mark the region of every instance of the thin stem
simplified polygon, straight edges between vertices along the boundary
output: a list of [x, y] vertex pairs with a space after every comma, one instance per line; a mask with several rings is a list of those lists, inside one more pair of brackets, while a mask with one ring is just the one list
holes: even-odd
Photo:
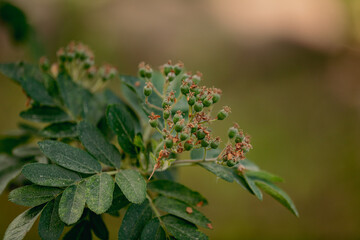
[[147, 106], [148, 105], [151, 107], [160, 111], [163, 111], [163, 109], [157, 106], [152, 104], [149, 102], [147, 102]]
[[158, 210], [154, 204], [152, 198], [147, 194], [146, 193], [146, 197], [149, 201], [150, 206], [158, 219], [160, 224], [164, 230], [166, 235], [167, 239], [169, 238], [169, 233], [167, 231], [166, 227], [161, 218], [161, 216]]
[[103, 172], [106, 173], [110, 175], [114, 175], [118, 173], [120, 171], [118, 170], [116, 170], [114, 171]]
[[204, 154], [203, 161], [207, 160], [206, 159], [207, 148], [204, 148]]
[[209, 159], [198, 159], [194, 160], [190, 159], [182, 160], [177, 160], [172, 163], [172, 165], [174, 165], [186, 163], [192, 163], [207, 162], [214, 162], [218, 159], [216, 158], [211, 158]]

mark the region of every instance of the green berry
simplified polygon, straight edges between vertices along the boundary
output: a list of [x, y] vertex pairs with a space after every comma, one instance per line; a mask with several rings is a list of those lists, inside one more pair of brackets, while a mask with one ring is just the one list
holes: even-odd
[[189, 136], [187, 133], [182, 132], [180, 135], [180, 140], [183, 141], [187, 140]]
[[249, 148], [245, 146], [243, 146], [242, 149], [243, 152], [245, 153], [249, 152]]
[[239, 143], [243, 141], [244, 140], [244, 136], [242, 135], [238, 135], [240, 134], [236, 135], [235, 140], [236, 143]]
[[141, 68], [140, 67], [139, 72], [140, 77], [145, 78], [146, 77], [146, 73], [145, 68]]
[[209, 146], [209, 142], [207, 140], [203, 139], [201, 142], [201, 146], [204, 147], [208, 147]]
[[193, 75], [192, 78], [192, 80], [194, 84], [198, 84], [201, 80], [201, 77], [198, 75]]
[[204, 139], [206, 135], [204, 131], [201, 129], [199, 131], [198, 129], [196, 136], [197, 134], [197, 139], [200, 140]]
[[152, 88], [147, 86], [145, 86], [144, 89], [144, 95], [146, 96], [150, 96], [152, 93]]
[[176, 64], [174, 67], [174, 71], [176, 76], [179, 75], [183, 68], [182, 64]]
[[197, 130], [197, 126], [191, 128], [191, 133], [195, 133]]
[[186, 151], [190, 151], [193, 147], [193, 144], [190, 142], [185, 142], [184, 144], [184, 148]]
[[200, 88], [196, 86], [197, 87], [194, 87], [190, 88], [190, 91], [194, 93], [196, 95], [198, 95], [200, 92]]
[[167, 79], [170, 83], [171, 82], [175, 79], [176, 76], [174, 72], [172, 71], [168, 74], [167, 75]]
[[218, 120], [224, 120], [227, 116], [228, 118], [228, 113], [224, 110], [220, 110], [218, 114], [217, 115]]
[[178, 122], [174, 125], [176, 126], [174, 127], [176, 132], [181, 132], [183, 130], [184, 126], [185, 125], [180, 122]]
[[164, 65], [164, 75], [166, 76], [173, 70], [173, 66], [167, 63], [167, 64]]
[[219, 142], [217, 141], [212, 141], [210, 145], [211, 148], [213, 149], [217, 149], [219, 145]]
[[185, 85], [183, 84], [180, 89], [182, 94], [184, 94], [185, 95], [189, 93], [190, 89], [188, 85], [186, 83]]
[[170, 110], [167, 110], [167, 109], [163, 111], [163, 118], [166, 120], [169, 118], [171, 113], [170, 114]]
[[220, 95], [218, 93], [214, 93], [213, 96], [212, 101], [214, 102], [212, 103], [217, 103], [220, 99]]
[[228, 133], [228, 137], [231, 139], [235, 137], [238, 133], [238, 129], [234, 127], [230, 127], [232, 128], [229, 128]]
[[145, 70], [145, 74], [146, 78], [150, 79], [152, 76], [152, 72], [154, 71], [150, 68], [146, 68]]
[[158, 120], [156, 119], [150, 119], [149, 122], [151, 126], [151, 127], [156, 128], [158, 125]]
[[42, 70], [46, 72], [47, 71], [50, 69], [50, 64], [49, 60], [45, 57], [41, 57], [40, 60], [40, 66]]
[[201, 102], [196, 102], [194, 106], [194, 110], [197, 112], [201, 112], [203, 109], [203, 103]]
[[212, 100], [208, 98], [207, 98], [203, 100], [203, 104], [206, 108], [207, 107], [211, 106], [212, 102]]
[[162, 103], [162, 105], [163, 109], [164, 109], [170, 106], [171, 104], [172, 103], [166, 100], [165, 99]]
[[232, 167], [237, 163], [233, 160], [228, 160], [226, 163], [228, 167]]
[[165, 146], [168, 148], [172, 148], [173, 144], [173, 140], [171, 139], [166, 139], [165, 142]]
[[177, 113], [177, 114], [174, 115], [173, 120], [174, 125], [175, 124], [183, 118], [182, 115]]
[[196, 100], [197, 99], [193, 96], [190, 96], [188, 99], [188, 104], [191, 106], [195, 104]]

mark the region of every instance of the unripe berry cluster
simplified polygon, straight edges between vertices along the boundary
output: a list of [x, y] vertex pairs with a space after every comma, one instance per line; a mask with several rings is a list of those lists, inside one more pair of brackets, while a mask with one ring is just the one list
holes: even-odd
[[117, 69], [108, 64], [105, 64], [100, 67], [95, 67], [94, 55], [92, 51], [85, 45], [81, 43], [71, 42], [65, 47], [61, 48], [57, 51], [57, 60], [55, 63], [51, 64], [47, 57], [42, 57], [39, 63], [42, 70], [47, 73], [51, 74], [55, 79], [60, 71], [66, 70], [70, 75], [74, 81], [91, 90], [92, 91], [96, 91], [102, 89], [107, 81], [116, 77], [117, 73]]
[[[162, 117], [153, 113], [149, 116], [149, 122], [150, 126], [156, 129], [163, 137], [162, 147], [160, 150], [156, 167], [160, 167], [160, 160], [166, 159], [172, 153], [180, 153], [194, 149], [202, 148], [206, 151], [212, 149], [217, 149], [221, 141], [219, 137], [215, 137], [211, 132], [210, 123], [219, 120], [224, 120], [232, 110], [225, 105], [216, 115], [216, 117], [212, 117], [212, 112], [214, 104], [220, 101], [222, 91], [220, 89], [214, 88], [208, 88], [199, 84], [203, 81], [203, 76], [199, 71], [195, 74], [188, 72], [184, 73], [184, 66], [182, 62], [173, 65], [171, 61], [169, 61], [161, 67], [165, 80], [162, 93], [152, 85], [152, 71], [151, 67], [143, 62], [139, 64], [139, 74], [146, 82], [144, 89], [144, 94], [146, 98], [146, 103], [155, 108], [162, 111]], [[245, 153], [249, 151], [251, 147], [248, 136], [244, 136], [243, 132], [236, 125], [229, 130], [229, 138], [234, 141], [235, 146], [228, 144], [218, 157], [217, 163], [231, 166], [235, 165], [237, 161], [245, 158]], [[162, 98], [162, 106], [156, 106], [148, 102], [148, 97], [155, 92]], [[181, 98], [185, 98], [188, 106], [188, 111], [184, 112], [180, 110], [175, 111], [174, 106]], [[180, 93], [177, 93], [173, 90], [168, 90], [168, 87], [172, 81], [180, 81]], [[160, 120], [164, 121], [164, 124], [159, 124]], [[161, 130], [160, 126], [164, 126]]]

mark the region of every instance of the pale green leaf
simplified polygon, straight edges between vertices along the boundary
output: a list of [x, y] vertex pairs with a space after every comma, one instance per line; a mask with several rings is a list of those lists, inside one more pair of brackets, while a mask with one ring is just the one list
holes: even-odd
[[117, 173], [115, 177], [116, 182], [119, 187], [129, 201], [138, 204], [142, 203], [146, 197], [146, 184], [145, 180], [138, 171], [131, 169], [126, 169], [128, 170], [123, 170]]
[[97, 214], [101, 214], [107, 211], [110, 207], [112, 203], [113, 197], [113, 193], [115, 184], [111, 176], [106, 173], [98, 174], [86, 179], [86, 191], [85, 189], [86, 197], [86, 202], [90, 210], [91, 210]]
[[52, 187], [47, 187], [35, 185], [28, 185], [21, 187], [17, 188], [10, 192], [9, 197], [9, 201], [10, 201], [19, 205], [27, 206], [31, 206], [29, 207], [40, 205], [49, 201], [50, 201], [60, 194], [62, 191], [61, 189]]
[[80, 218], [84, 210], [86, 200], [85, 195], [85, 187], [81, 184], [76, 184], [70, 186], [66, 188], [61, 197], [61, 199], [59, 205], [59, 211], [58, 209], [60, 219], [67, 224], [70, 225], [77, 222]]

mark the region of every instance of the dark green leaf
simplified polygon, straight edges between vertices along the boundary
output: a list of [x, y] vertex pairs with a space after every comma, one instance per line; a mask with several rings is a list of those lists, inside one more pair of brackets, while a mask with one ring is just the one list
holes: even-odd
[[120, 167], [121, 156], [119, 152], [116, 147], [108, 142], [98, 129], [89, 123], [81, 121], [78, 126], [79, 136], [80, 140], [87, 150], [98, 160], [108, 165], [118, 168]]
[[294, 204], [289, 196], [281, 189], [272, 183], [263, 181], [256, 181], [255, 184], [265, 192], [281, 203], [284, 206], [291, 211], [294, 215], [298, 217], [299, 215], [297, 210]]
[[27, 120], [32, 121], [38, 122], [53, 123], [60, 122], [69, 121], [70, 119], [66, 112], [65, 112], [59, 108], [55, 107], [39, 106], [35, 106], [27, 110], [20, 113], [20, 117]]
[[164, 240], [166, 239], [166, 235], [164, 230], [161, 226], [159, 221], [158, 218], [153, 218], [152, 220], [147, 223], [142, 231], [140, 240]]
[[12, 180], [20, 174], [22, 168], [25, 163], [25, 162], [20, 160], [20, 159], [1, 154], [0, 157], [0, 194], [2, 193], [10, 181]]
[[171, 215], [167, 215], [162, 217], [162, 221], [164, 222], [166, 228], [176, 239], [183, 240], [204, 240], [209, 238], [203, 233], [198, 230], [196, 226], [184, 220]]
[[105, 240], [109, 239], [109, 233], [107, 228], [103, 220], [101, 215], [96, 215], [95, 213], [91, 212], [90, 213], [90, 221], [93, 231], [97, 237], [103, 240]]
[[[209, 219], [208, 219], [201, 213], [197, 210], [193, 208], [189, 205], [177, 200], [164, 197], [165, 196], [159, 196], [155, 201], [155, 205], [161, 210], [169, 213], [184, 219], [188, 221], [198, 225], [206, 228], [210, 228], [211, 223]], [[190, 209], [191, 207], [192, 213], [188, 213], [187, 210], [188, 206]]]
[[146, 199], [142, 204], [138, 205], [136, 204], [132, 204], [128, 209], [123, 219], [122, 224], [119, 230], [118, 235], [118, 239], [135, 240], [137, 240], [140, 236], [143, 229], [147, 222], [151, 219], [152, 215], [152, 211], [148, 201]]
[[29, 185], [17, 188], [10, 192], [9, 197], [9, 201], [10, 201], [19, 205], [28, 206], [32, 207], [35, 206], [40, 205], [49, 201], [53, 199], [62, 192], [62, 190], [58, 188], [40, 186], [36, 185]]
[[116, 184], [115, 186], [113, 196], [113, 201], [111, 206], [107, 211], [107, 213], [113, 213], [118, 211], [126, 206], [130, 203], [120, 189]]
[[217, 164], [213, 162], [209, 162], [207, 163], [199, 163], [199, 165], [207, 170], [212, 173], [226, 181], [231, 182], [235, 181], [233, 176], [227, 167]]
[[[217, 164], [214, 162], [208, 162], [204, 163], [199, 163], [199, 165], [207, 170], [212, 173], [226, 181], [231, 182], [235, 181], [234, 180], [233, 174], [231, 172], [230, 168]], [[196, 149], [192, 151], [191, 152], [191, 159], [202, 159], [204, 155], [204, 150], [202, 149]], [[206, 159], [213, 158], [217, 157], [219, 155], [220, 151], [221, 150], [209, 150], [206, 155]]]
[[77, 124], [72, 122], [63, 122], [59, 123], [56, 123], [49, 125], [43, 129], [41, 130], [40, 134], [45, 137], [52, 138], [72, 138], [77, 137]]
[[261, 190], [257, 187], [255, 183], [251, 178], [246, 175], [246, 174], [247, 173], [243, 174], [243, 176], [249, 187], [256, 197], [260, 200], [262, 200], [262, 194]]
[[242, 187], [246, 190], [250, 192], [251, 194], [255, 194], [254, 193], [251, 189], [247, 182], [242, 174], [238, 174], [236, 169], [233, 169], [233, 174], [235, 182], [236, 182]]
[[35, 156], [42, 155], [41, 151], [39, 150], [38, 146], [32, 144], [28, 144], [26, 145], [22, 145], [17, 147], [13, 149], [12, 154], [17, 157], [21, 158], [25, 158]]
[[22, 173], [27, 179], [36, 184], [44, 186], [61, 187], [68, 186], [80, 180], [80, 178], [78, 174], [74, 172], [65, 169], [56, 165], [43, 164], [39, 163], [32, 163], [24, 166], [22, 172]]
[[101, 166], [99, 162], [86, 152], [78, 148], [73, 147], [67, 144], [58, 141], [48, 140], [44, 140], [46, 141], [39, 142], [40, 150], [50, 159], [59, 165], [65, 168], [75, 171], [83, 173], [96, 173], [101, 171]]
[[44, 240], [52, 240], [59, 239], [63, 231], [64, 227], [65, 224], [60, 219], [58, 214], [59, 204], [60, 197], [57, 198], [51, 201], [46, 205], [41, 214], [39, 223], [38, 230], [40, 237]]
[[80, 222], [74, 226], [73, 226], [69, 232], [67, 232], [63, 239], [64, 240], [90, 240], [92, 239], [91, 228], [91, 223], [88, 221], [82, 221]]
[[86, 179], [86, 202], [90, 210], [91, 210], [97, 214], [101, 214], [107, 211], [110, 207], [112, 203], [113, 197], [113, 193], [115, 184], [111, 176], [106, 173], [101, 173], [103, 174], [98, 174]]
[[40, 104], [45, 105], [54, 106], [55, 104], [53, 100], [47, 91], [43, 83], [44, 77], [39, 68], [35, 65], [28, 64], [24, 63], [10, 63], [6, 64], [0, 64], [0, 71], [5, 75], [20, 84], [28, 96]]
[[60, 72], [58, 75], [57, 79], [59, 90], [65, 105], [72, 113], [75, 117], [79, 117], [81, 114], [83, 107], [83, 103], [84, 99], [83, 98], [85, 89], [80, 86], [74, 82], [73, 82], [71, 78], [68, 74], [64, 72]]
[[259, 170], [260, 171], [255, 171], [247, 170], [246, 173], [247, 176], [254, 180], [265, 180], [271, 182], [282, 182], [283, 180], [282, 178], [276, 175], [269, 173], [265, 171]]
[[19, 136], [4, 136], [0, 137], [0, 153], [6, 153], [11, 154], [13, 149], [14, 148], [19, 145], [27, 142], [30, 138], [30, 136], [28, 135], [21, 135]]
[[130, 121], [131, 117], [127, 110], [122, 106], [120, 105], [109, 105], [107, 109], [107, 120], [110, 127], [117, 135], [118, 137], [118, 141], [122, 149], [126, 152], [131, 154], [135, 154], [136, 153], [134, 143], [133, 145], [133, 140], [135, 136], [135, 130], [134, 123]]
[[85, 205], [86, 200], [85, 197], [85, 187], [81, 184], [76, 184], [70, 186], [66, 188], [61, 197], [61, 199], [59, 205], [59, 213], [60, 219], [64, 222], [69, 225], [75, 223], [79, 220], [83, 213]]
[[7, 229], [5, 233], [4, 240], [20, 240], [24, 238], [26, 234], [31, 228], [42, 210], [44, 206], [40, 205], [29, 209], [17, 216], [10, 224]]
[[138, 171], [131, 169], [126, 169], [128, 170], [123, 170], [117, 173], [115, 177], [116, 182], [119, 187], [129, 201], [138, 204], [142, 203], [146, 197], [146, 182], [145, 180]]
[[155, 192], [159, 193], [167, 197], [174, 198], [182, 201], [190, 205], [196, 206], [197, 204], [206, 205], [207, 205], [207, 201], [202, 195], [197, 192], [193, 191], [185, 186], [179, 183], [168, 180], [156, 180], [149, 183], [148, 184], [148, 189]]
[[81, 115], [84, 119], [93, 124], [96, 125], [104, 114], [106, 107], [101, 101], [101, 97], [99, 95], [95, 95], [88, 91], [89, 90], [84, 89], [83, 98], [83, 107]]

